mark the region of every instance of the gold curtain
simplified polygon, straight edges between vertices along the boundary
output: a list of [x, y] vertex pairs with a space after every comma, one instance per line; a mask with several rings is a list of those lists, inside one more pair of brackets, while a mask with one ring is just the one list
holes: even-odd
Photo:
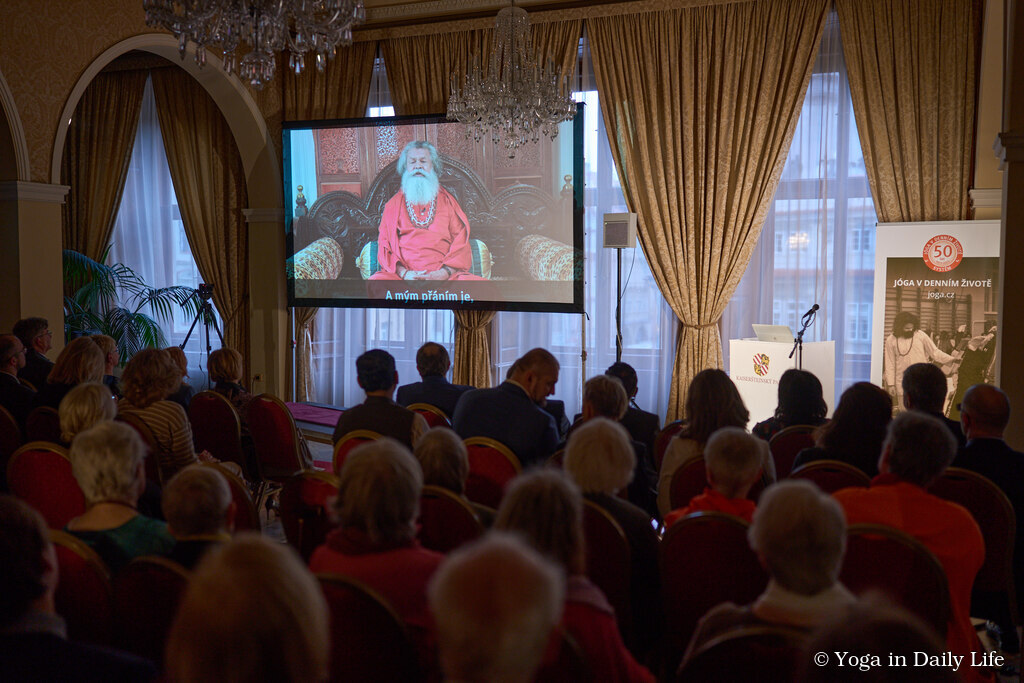
[[719, 321], [748, 264], [784, 165], [823, 30], [829, 0], [758, 0], [750, 2], [688, 8], [588, 20], [587, 27], [604, 120], [627, 203], [639, 216], [639, 238], [658, 285], [680, 322], [667, 419], [681, 417], [689, 382], [699, 370], [722, 365]]
[[[339, 119], [361, 117], [365, 115], [377, 46], [377, 42], [366, 42], [339, 49], [333, 59], [328, 61], [325, 71], [321, 73], [310, 59], [301, 75], [297, 75], [290, 69], [282, 69], [284, 120]], [[296, 401], [312, 401], [315, 394], [312, 370], [312, 343], [315, 336], [314, 320], [319, 307], [295, 307], [294, 312], [294, 331], [296, 342]]]
[[973, 154], [977, 56], [981, 35], [982, 0], [836, 0], [836, 5], [855, 114], [872, 194], [879, 222], [968, 219]]
[[78, 251], [93, 259], [99, 260], [108, 246], [121, 200], [136, 135], [144, 88], [148, 72], [143, 69], [99, 73], [86, 89], [76, 108], [66, 139], [61, 170], [61, 182], [71, 187], [63, 211], [63, 248]]
[[[435, 35], [397, 38], [382, 41], [381, 45], [396, 113], [400, 115], [441, 113], [446, 111], [450, 88], [450, 73], [466, 74], [474, 56], [479, 56], [482, 68], [486, 71], [494, 28], [487, 28]], [[494, 311], [455, 311], [456, 329], [453, 382], [488, 388], [491, 384], [490, 355], [488, 328], [494, 317]], [[565, 74], [574, 72], [583, 21], [577, 19], [532, 26], [534, 49], [542, 65], [549, 59]]]
[[201, 85], [182, 69], [153, 70], [152, 79], [159, 120], [172, 180], [190, 247], [204, 281], [213, 285], [213, 300], [224, 321], [224, 344], [241, 352], [248, 379], [249, 348], [248, 232], [242, 211], [247, 205], [246, 180], [240, 156], [230, 129], [217, 106]]

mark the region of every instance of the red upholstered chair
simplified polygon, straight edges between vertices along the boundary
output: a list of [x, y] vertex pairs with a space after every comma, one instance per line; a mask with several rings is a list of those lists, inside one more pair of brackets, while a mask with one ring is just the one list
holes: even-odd
[[874, 524], [852, 524], [847, 531], [847, 547], [839, 578], [841, 582], [854, 593], [861, 594], [869, 590], [877, 590], [889, 596], [894, 602], [917, 615], [945, 638], [950, 611], [948, 584], [943, 568], [934, 555], [921, 543], [907, 534], [891, 527]]
[[26, 421], [25, 436], [27, 441], [46, 441], [57, 444], [62, 444], [59, 415], [57, 410], [48, 406], [40, 406], [30, 412]]
[[136, 557], [119, 571], [114, 581], [114, 593], [113, 608], [115, 629], [115, 642], [117, 647], [159, 663], [163, 660], [164, 645], [181, 599], [188, 584], [190, 572], [171, 560], [156, 556]]
[[112, 627], [112, 593], [110, 572], [98, 554], [82, 541], [69, 533], [52, 529], [48, 532], [56, 550], [58, 565], [58, 584], [55, 596], [56, 612], [66, 620], [69, 638], [105, 645], [111, 645]]
[[434, 427], [441, 426], [450, 428], [451, 424], [449, 419], [445, 413], [439, 408], [427, 403], [414, 403], [406, 406], [408, 409], [418, 413], [423, 416], [429, 426]]
[[49, 442], [35, 441], [26, 444], [13, 453], [7, 466], [7, 481], [11, 492], [31, 505], [42, 514], [50, 528], [61, 529], [73, 518], [84, 513], [86, 509], [85, 497], [73, 475], [67, 449]]
[[833, 493], [844, 488], [855, 487], [870, 487], [870, 479], [863, 471], [845, 462], [834, 460], [820, 460], [810, 462], [797, 468], [790, 473], [789, 478], [796, 479], [806, 479], [812, 481], [824, 492]]
[[789, 476], [795, 459], [801, 450], [814, 446], [814, 438], [813, 434], [817, 427], [810, 425], [794, 425], [783, 429], [773, 436], [769, 442], [769, 446], [775, 465], [777, 478], [780, 480]]
[[674, 670], [700, 619], [708, 610], [722, 602], [731, 601], [739, 605], [749, 604], [761, 594], [767, 585], [768, 576], [747, 542], [748, 524], [740, 518], [717, 512], [700, 512], [687, 516], [673, 524], [666, 532], [659, 547], [659, 563], [663, 604], [666, 622], [666, 659]]
[[423, 547], [442, 553], [446, 553], [483, 535], [486, 530], [467, 501], [460, 496], [446, 489], [426, 484], [423, 488], [420, 504], [419, 530], [417, 537]]
[[6, 471], [9, 458], [22, 443], [22, 437], [21, 430], [17, 422], [10, 412], [0, 405], [0, 491], [6, 491]]
[[338, 477], [330, 473], [315, 471], [305, 471], [285, 481], [279, 497], [279, 509], [282, 525], [289, 544], [297, 550], [307, 563], [314, 549], [323, 543], [329, 531], [335, 526], [330, 517], [330, 499], [337, 495]]
[[565, 449], [560, 449], [549, 457], [546, 463], [548, 466], [559, 469], [563, 469], [564, 465]]
[[361, 444], [380, 439], [381, 435], [373, 430], [360, 430], [351, 431], [343, 435], [335, 445], [333, 453], [333, 470], [335, 474], [339, 474], [345, 459], [352, 450]]
[[422, 680], [417, 660], [417, 652], [406, 626], [384, 598], [360, 582], [336, 574], [316, 574], [330, 611], [330, 631], [331, 643], [330, 680], [339, 682], [360, 681], [366, 683]]
[[219, 393], [212, 391], [204, 391], [195, 395], [190, 401], [188, 413], [197, 452], [208, 451], [221, 462], [235, 462], [252, 479], [258, 479], [258, 473], [249, 471], [241, 440], [241, 420], [236, 410], [229, 400]]
[[280, 399], [270, 394], [264, 393], [253, 398], [248, 405], [248, 419], [259, 471], [259, 486], [260, 492], [257, 498], [258, 508], [269, 494], [270, 483], [279, 484], [303, 470], [299, 434], [291, 413]]
[[552, 635], [550, 643], [539, 668], [533, 679], [533, 683], [587, 683], [594, 680], [594, 675], [584, 652], [575, 639], [564, 630], [561, 626], [557, 626]]
[[475, 502], [497, 509], [503, 497], [505, 486], [521, 472], [521, 464], [513, 452], [505, 445], [493, 439], [485, 437], [473, 437], [463, 440], [467, 448], [469, 463], [469, 472], [466, 484], [466, 497]]
[[796, 679], [800, 666], [803, 646], [808, 637], [808, 633], [792, 628], [774, 625], [759, 625], [739, 628], [727, 632], [707, 642], [690, 657], [689, 661], [681, 665], [677, 673], [676, 680], [698, 683], [716, 683], [720, 681], [757, 681], [767, 683], [788, 683]]
[[685, 426], [685, 422], [681, 420], [675, 420], [665, 425], [658, 434], [655, 441], [654, 451], [654, 462], [656, 471], [660, 471], [663, 458], [666, 451], [672, 438], [683, 430]]
[[631, 591], [631, 547], [623, 529], [607, 511], [593, 502], [584, 500], [583, 520], [586, 554], [586, 572], [592, 582], [599, 587], [614, 608], [621, 636], [628, 646], [634, 642]]
[[692, 459], [685, 463], [675, 471], [670, 482], [670, 505], [673, 510], [685, 507], [692, 498], [702, 493], [707, 485], [706, 465], [702, 457]]
[[234, 532], [251, 531], [261, 531], [261, 525], [257, 509], [247, 486], [239, 477], [218, 463], [201, 463], [201, 466], [215, 469], [224, 477], [228, 484], [232, 496], [232, 500], [235, 504], [234, 527]]

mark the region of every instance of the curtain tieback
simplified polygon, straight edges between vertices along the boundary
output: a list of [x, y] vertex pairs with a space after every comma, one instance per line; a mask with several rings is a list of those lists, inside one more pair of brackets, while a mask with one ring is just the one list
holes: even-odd
[[718, 326], [718, 322], [713, 323], [696, 325], [683, 322], [680, 322], [680, 325], [685, 328], [700, 330]]

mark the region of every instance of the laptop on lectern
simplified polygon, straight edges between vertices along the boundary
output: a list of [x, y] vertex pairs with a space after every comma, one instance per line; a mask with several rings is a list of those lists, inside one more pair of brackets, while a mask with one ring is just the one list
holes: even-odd
[[757, 340], [764, 342], [772, 342], [793, 343], [795, 336], [791, 328], [787, 325], [752, 324], [753, 330]]

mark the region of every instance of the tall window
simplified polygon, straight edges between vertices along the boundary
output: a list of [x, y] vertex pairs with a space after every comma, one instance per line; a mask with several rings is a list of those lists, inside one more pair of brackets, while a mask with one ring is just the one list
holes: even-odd
[[[870, 379], [870, 331], [872, 314], [875, 214], [852, 107], [837, 18], [834, 12], [829, 18], [783, 174], [748, 269], [722, 319], [723, 340], [752, 336], [751, 323], [787, 324], [797, 332], [802, 314], [816, 303], [820, 306], [816, 323], [806, 332], [805, 341], [834, 340], [836, 345], [836, 395], [853, 382]], [[726, 366], [728, 368], [728, 346], [725, 342]]]

